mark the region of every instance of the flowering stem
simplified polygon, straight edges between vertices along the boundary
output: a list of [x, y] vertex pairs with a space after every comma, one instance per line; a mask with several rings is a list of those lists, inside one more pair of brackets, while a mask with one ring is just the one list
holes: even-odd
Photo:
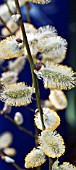
[[[24, 26], [21, 13], [19, 5], [18, 0], [15, 0], [16, 6], [17, 9], [19, 14], [21, 15], [20, 20], [20, 24], [22, 32], [24, 45], [26, 48], [28, 56], [28, 58], [30, 65], [32, 76], [33, 85], [35, 88], [36, 97], [38, 108], [39, 110], [42, 123], [43, 130], [45, 127], [44, 128], [43, 114], [40, 101], [40, 94], [38, 82], [36, 75], [34, 73], [35, 66], [34, 65], [33, 59], [31, 54], [30, 49], [27, 38]], [[37, 138], [37, 134], [36, 135], [36, 137], [35, 140], [37, 146], [37, 140], [36, 142]], [[40, 166], [39, 168], [35, 168], [38, 170], [40, 170]], [[35, 128], [36, 132], [37, 133], [38, 133], [38, 132]]]
[[26, 133], [35, 138], [34, 134], [32, 132], [21, 126], [20, 125], [18, 126], [12, 118], [6, 114], [4, 114], [5, 118], [6, 118], [18, 127], [18, 129]]
[[21, 17], [20, 18], [20, 24], [22, 32], [23, 37], [24, 45], [26, 48], [28, 55], [28, 59], [30, 64], [32, 75], [33, 73], [32, 77], [34, 78], [34, 66], [33, 61], [30, 50], [27, 38], [25, 31], [24, 25], [23, 22], [21, 13], [18, 0], [15, 0], [17, 10]]
[[[6, 156], [0, 149], [0, 158], [5, 161], [5, 156]], [[18, 170], [22, 170], [22, 168], [21, 168], [14, 162], [15, 163], [10, 163]]]
[[15, 0], [16, 7], [19, 14], [21, 15], [20, 20], [20, 24], [22, 32], [24, 45], [26, 48], [28, 54], [28, 58], [30, 65], [32, 76], [33, 86], [35, 87], [36, 97], [37, 103], [41, 118], [43, 128], [44, 128], [43, 115], [43, 114], [40, 101], [40, 93], [39, 89], [38, 82], [36, 75], [34, 73], [35, 66], [34, 65], [32, 56], [30, 50], [27, 38], [24, 26], [21, 13], [19, 4], [18, 0]]
[[9, 29], [4, 20], [0, 17], [0, 19], [3, 24], [9, 32], [12, 36], [12, 31]]

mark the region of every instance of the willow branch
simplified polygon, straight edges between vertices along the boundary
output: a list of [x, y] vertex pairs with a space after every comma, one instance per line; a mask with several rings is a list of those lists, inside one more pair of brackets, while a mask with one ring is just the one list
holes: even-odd
[[13, 16], [13, 13], [10, 8], [8, 4], [7, 0], [5, 0], [5, 2], [8, 8], [8, 10], [11, 16], [12, 14]]
[[[28, 59], [29, 61], [32, 74], [33, 86], [34, 84], [35, 90], [37, 103], [40, 114], [42, 125], [43, 129], [45, 129], [43, 118], [43, 114], [41, 106], [40, 97], [40, 92], [37, 78], [35, 74], [34, 73], [35, 66], [34, 65], [32, 57], [30, 50], [30, 49], [27, 38], [24, 26], [21, 13], [19, 5], [18, 0], [15, 0], [16, 6], [17, 9], [19, 14], [21, 15], [20, 20], [20, 25], [22, 32], [23, 37], [24, 45], [26, 48], [28, 56]], [[51, 170], [51, 161], [49, 158], [49, 170]], [[36, 135], [36, 140], [37, 140], [37, 133]], [[35, 132], [38, 133], [38, 131]], [[38, 141], [36, 141], [34, 141], [36, 142]]]
[[12, 32], [6, 24], [4, 20], [0, 17], [0, 19], [3, 25], [4, 25], [11, 35], [12, 35]]
[[[38, 144], [38, 139], [39, 131], [35, 125], [35, 145], [37, 148]], [[36, 167], [36, 170], [41, 170], [41, 169], [40, 165], [39, 167]]]
[[34, 65], [32, 56], [30, 50], [27, 38], [24, 26], [21, 13], [19, 4], [18, 0], [15, 0], [16, 7], [19, 14], [21, 15], [20, 20], [20, 25], [22, 32], [24, 45], [26, 49], [28, 54], [28, 58], [30, 65], [32, 76], [33, 86], [34, 84], [35, 90], [37, 103], [40, 114], [41, 119], [43, 128], [44, 128], [43, 114], [40, 101], [40, 93], [39, 89], [38, 82], [36, 75], [34, 73], [35, 66]]
[[[4, 36], [0, 35], [0, 38], [3, 39], [7, 38], [7, 36]], [[9, 34], [9, 36], [10, 36], [10, 35]]]
[[[0, 149], [0, 158], [5, 161], [5, 156], [6, 156]], [[15, 163], [10, 163], [18, 170], [22, 170], [22, 168], [21, 168], [14, 162]]]
[[14, 162], [12, 165], [18, 170], [23, 170]]
[[32, 132], [21, 126], [20, 125], [18, 126], [14, 120], [8, 115], [7, 114], [3, 114], [5, 118], [6, 118], [15, 125], [16, 125], [18, 129], [26, 133], [35, 138], [34, 134]]
[[27, 106], [26, 108], [32, 112], [35, 113], [35, 110]]

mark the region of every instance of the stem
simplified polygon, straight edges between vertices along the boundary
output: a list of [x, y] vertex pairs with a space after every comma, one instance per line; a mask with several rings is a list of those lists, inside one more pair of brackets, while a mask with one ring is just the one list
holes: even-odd
[[37, 127], [35, 125], [35, 145], [37, 148], [38, 144], [38, 135], [39, 135]]
[[27, 109], [34, 113], [35, 113], [35, 110], [29, 107], [26, 107]]
[[41, 167], [37, 167], [36, 170], [41, 170]]
[[21, 15], [20, 20], [20, 24], [22, 32], [24, 45], [26, 48], [28, 54], [28, 58], [30, 65], [32, 76], [33, 86], [34, 84], [35, 90], [37, 103], [40, 114], [41, 119], [43, 128], [44, 130], [45, 126], [44, 128], [43, 114], [40, 101], [40, 93], [39, 89], [38, 82], [36, 75], [34, 73], [35, 66], [34, 65], [32, 56], [30, 50], [27, 38], [24, 26], [21, 13], [19, 4], [18, 0], [15, 0], [16, 7], [19, 14]]
[[15, 163], [13, 163], [13, 166], [18, 170], [23, 170]]
[[[35, 145], [37, 148], [38, 144], [38, 138], [39, 132], [36, 126], [35, 127]], [[36, 167], [36, 170], [41, 170], [41, 169], [40, 165], [39, 167]]]
[[25, 3], [27, 14], [27, 19], [28, 23], [31, 23], [30, 15], [29, 2], [27, 2]]
[[52, 166], [53, 162], [51, 158], [48, 158], [49, 162], [49, 170], [52, 170]]
[[[0, 35], [0, 38], [4, 39], [8, 37], [6, 36], [4, 36]], [[10, 36], [10, 35], [9, 34], [9, 36]]]
[[[6, 156], [0, 149], [0, 158], [5, 161], [5, 156]], [[14, 163], [10, 163], [18, 170], [22, 170], [15, 162]]]
[[20, 125], [18, 126], [12, 118], [6, 114], [3, 114], [5, 117], [6, 118], [11, 122], [18, 127], [18, 129], [26, 133], [35, 138], [34, 134], [32, 132], [21, 126]]
[[[43, 118], [43, 114], [41, 106], [40, 98], [40, 94], [38, 82], [36, 75], [34, 73], [34, 65], [32, 57], [29, 46], [26, 34], [23, 22], [21, 13], [19, 5], [18, 0], [15, 0], [16, 6], [16, 7], [18, 11], [21, 16], [20, 20], [20, 24], [23, 36], [24, 46], [26, 47], [28, 55], [28, 59], [29, 61], [32, 74], [33, 86], [34, 84], [35, 90], [37, 103], [40, 114], [42, 125], [43, 129], [45, 129]], [[52, 161], [49, 157], [49, 170], [51, 170], [51, 167]], [[38, 131], [36, 131], [36, 138], [35, 143], [37, 139], [37, 135]], [[40, 170], [40, 167], [39, 168]]]
[[7, 0], [5, 0], [5, 2], [8, 8], [8, 10], [10, 14], [10, 15], [14, 15], [13, 14], [8, 4]]
[[50, 161], [50, 157], [49, 160], [49, 170], [51, 170]]
[[30, 64], [32, 75], [32, 79], [34, 79], [34, 66], [33, 61], [30, 50], [27, 38], [25, 31], [24, 25], [22, 19], [22, 17], [19, 5], [18, 0], [15, 0], [17, 10], [20, 15], [21, 15], [20, 20], [20, 24], [23, 36], [24, 45], [26, 48], [28, 55], [28, 59]]
[[0, 17], [0, 19], [3, 24], [9, 32], [12, 36], [12, 31], [9, 29], [4, 20]]

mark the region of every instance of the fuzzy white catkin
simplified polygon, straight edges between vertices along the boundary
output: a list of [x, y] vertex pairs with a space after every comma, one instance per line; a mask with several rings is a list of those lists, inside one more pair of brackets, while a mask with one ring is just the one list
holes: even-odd
[[7, 156], [5, 156], [5, 162], [10, 163], [14, 163], [15, 162], [14, 159], [11, 158]]
[[23, 122], [23, 116], [20, 112], [16, 112], [14, 117], [14, 121], [15, 121], [17, 125], [21, 125]]
[[58, 166], [59, 162], [57, 159], [53, 164], [52, 169], [53, 170], [76, 170], [76, 166], [73, 165], [68, 162], [63, 162], [63, 164]]
[[4, 148], [3, 151], [7, 156], [15, 156], [16, 154], [16, 150], [14, 148], [6, 147], [8, 148]]
[[15, 14], [11, 16], [12, 20], [16, 22], [20, 19], [21, 15], [19, 14]]
[[7, 131], [8, 132], [4, 132], [1, 136], [0, 134], [0, 149], [3, 149], [11, 145], [13, 140], [13, 137], [11, 133]]

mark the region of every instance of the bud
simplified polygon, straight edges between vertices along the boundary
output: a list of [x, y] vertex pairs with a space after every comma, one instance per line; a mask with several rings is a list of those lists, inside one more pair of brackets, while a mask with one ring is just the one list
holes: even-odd
[[44, 63], [40, 62], [35, 65], [35, 69], [38, 71], [40, 70], [42, 66], [45, 66]]
[[20, 112], [16, 112], [14, 117], [14, 121], [15, 121], [17, 125], [21, 125], [23, 122], [23, 116]]
[[13, 137], [11, 133], [7, 131], [8, 132], [4, 132], [0, 137], [0, 149], [3, 149], [9, 146], [9, 144], [10, 146], [13, 140]]
[[14, 20], [13, 21], [17, 22], [20, 18], [22, 16], [19, 14], [15, 14], [10, 17]]
[[15, 160], [7, 156], [5, 156], [5, 160], [4, 158], [5, 162], [10, 163], [14, 163], [15, 161]]
[[19, 38], [18, 38], [15, 40], [19, 43], [20, 43], [24, 42]]
[[16, 150], [14, 148], [10, 148], [8, 147], [3, 150], [3, 151], [6, 155], [11, 156], [15, 156], [16, 154]]

